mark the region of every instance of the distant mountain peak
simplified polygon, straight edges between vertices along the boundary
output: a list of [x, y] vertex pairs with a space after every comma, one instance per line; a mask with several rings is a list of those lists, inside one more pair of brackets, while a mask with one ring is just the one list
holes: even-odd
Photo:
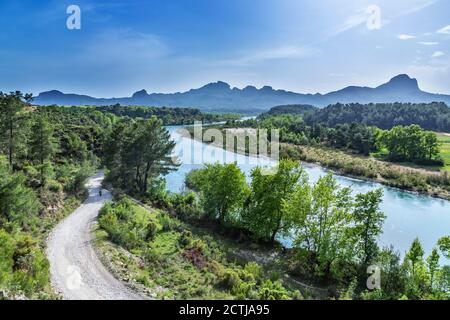
[[49, 91], [43, 92], [38, 95], [42, 96], [59, 96], [64, 94], [64, 93], [58, 90], [51, 90]]
[[392, 78], [389, 82], [385, 84], [380, 86], [379, 88], [383, 87], [387, 87], [397, 89], [419, 90], [419, 87], [417, 79], [409, 77], [407, 74], [401, 74]]
[[222, 91], [222, 90], [226, 91], [231, 90], [231, 86], [227, 83], [222, 81], [217, 81], [217, 82], [206, 84], [208, 85], [206, 85], [199, 89], [201, 90], [205, 90], [203, 89], [209, 90], [213, 90]]
[[132, 97], [135, 98], [141, 98], [146, 97], [148, 96], [148, 92], [144, 89], [143, 89], [139, 91], [138, 91], [135, 93], [134, 93]]

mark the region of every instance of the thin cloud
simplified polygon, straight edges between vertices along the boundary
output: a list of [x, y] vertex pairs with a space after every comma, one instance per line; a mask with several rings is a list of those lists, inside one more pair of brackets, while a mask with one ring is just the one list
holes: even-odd
[[398, 39], [403, 40], [408, 40], [416, 38], [414, 35], [404, 34], [400, 34], [399, 36], [398, 34]]
[[445, 55], [445, 53], [441, 51], [436, 51], [432, 54], [432, 58], [436, 58], [441, 57]]
[[318, 50], [306, 45], [304, 46], [285, 46], [263, 50], [247, 52], [242, 54], [236, 58], [221, 61], [222, 64], [231, 65], [246, 65], [261, 62], [273, 60], [292, 59], [299, 58], [303, 58], [315, 55], [318, 53]]
[[153, 60], [163, 58], [169, 53], [169, 49], [157, 35], [133, 31], [130, 29], [114, 29], [112, 30], [105, 30], [95, 35], [90, 43], [85, 49], [84, 55], [102, 63], [123, 63], [127, 64], [132, 63], [144, 63]]
[[450, 25], [448, 25], [438, 30], [437, 33], [442, 34], [450, 34]]
[[437, 42], [430, 42], [422, 41], [417, 43], [419, 43], [419, 44], [427, 46], [434, 46], [440, 44]]
[[421, 3], [414, 5], [408, 9], [404, 11], [398, 15], [396, 16], [398, 17], [412, 14], [423, 10], [436, 3], [439, 0], [428, 0], [430, 1], [425, 1]]

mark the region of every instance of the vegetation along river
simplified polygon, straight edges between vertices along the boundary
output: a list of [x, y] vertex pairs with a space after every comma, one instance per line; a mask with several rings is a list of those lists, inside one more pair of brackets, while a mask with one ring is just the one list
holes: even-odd
[[[374, 189], [381, 188], [385, 191], [381, 209], [386, 215], [383, 234], [380, 238], [380, 246], [387, 246], [393, 245], [402, 255], [408, 250], [413, 240], [418, 236], [421, 241], [428, 255], [441, 237], [450, 234], [450, 202], [428, 196], [416, 194], [367, 181], [358, 180], [343, 176], [334, 175], [341, 186], [350, 186], [354, 193], [365, 193]], [[196, 156], [196, 161], [185, 161], [176, 171], [169, 174], [166, 178], [169, 191], [176, 192], [183, 190], [185, 175], [193, 169], [201, 168], [203, 164], [216, 162], [227, 163], [236, 161], [244, 172], [248, 175], [255, 166], [267, 166], [274, 165], [276, 161], [269, 159], [258, 159], [254, 157], [229, 152], [215, 146], [206, 144], [184, 137], [176, 131], [183, 126], [170, 126], [168, 129], [172, 138], [176, 143], [175, 154], [179, 156], [184, 152], [184, 156], [190, 153], [190, 157]], [[328, 172], [319, 166], [303, 164], [312, 184], [321, 176]], [[290, 246], [290, 240], [282, 240], [285, 246]]]

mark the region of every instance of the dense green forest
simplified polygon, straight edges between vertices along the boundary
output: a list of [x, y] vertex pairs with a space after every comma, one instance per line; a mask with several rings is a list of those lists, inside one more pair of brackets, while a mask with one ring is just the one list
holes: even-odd
[[[112, 114], [121, 117], [139, 118], [148, 119], [155, 116], [162, 121], [164, 125], [175, 125], [192, 124], [196, 121], [200, 121], [206, 123], [224, 121], [238, 119], [239, 115], [233, 114], [203, 113], [197, 109], [189, 108], [172, 108], [164, 107], [158, 108], [154, 107], [134, 106], [123, 106], [116, 104], [118, 105], [89, 107], [67, 107], [75, 117], [79, 116], [82, 118], [84, 113], [90, 113], [101, 112], [107, 114]], [[46, 107], [46, 108], [50, 108], [54, 114], [55, 110], [61, 108], [56, 106]], [[60, 112], [66, 113], [68, 110], [60, 110]]]
[[426, 130], [441, 132], [450, 132], [450, 109], [446, 104], [436, 102], [427, 104], [423, 103], [406, 103], [360, 104], [356, 103], [348, 104], [336, 104], [310, 112], [304, 116], [305, 123], [309, 125], [318, 124], [323, 124], [329, 127], [334, 127], [338, 125], [356, 123], [365, 124], [371, 126], [375, 126], [382, 129], [390, 129], [396, 126], [408, 126], [414, 124], [418, 125]]
[[0, 94], [0, 260], [0, 290], [4, 298], [50, 298], [55, 297], [49, 283], [49, 264], [44, 253], [45, 238], [53, 226], [62, 218], [73, 210], [85, 196], [84, 184], [85, 180], [99, 164], [99, 158], [102, 153], [102, 144], [114, 120], [114, 116], [96, 112], [77, 113], [55, 108], [33, 108], [29, 102], [31, 97], [18, 92], [8, 94]]
[[266, 113], [262, 114], [262, 117], [267, 116], [272, 116], [290, 114], [294, 115], [296, 114], [300, 114], [300, 115], [311, 112], [315, 111], [317, 108], [311, 105], [280, 105], [282, 106], [277, 106], [272, 108]]
[[[46, 237], [55, 224], [79, 205], [85, 196], [84, 180], [105, 164], [111, 169], [108, 176], [125, 185], [133, 186], [133, 192], [149, 192], [160, 183], [159, 175], [177, 166], [166, 157], [168, 167], [160, 160], [172, 151], [173, 145], [163, 125], [191, 123], [195, 121], [216, 121], [234, 119], [233, 115], [206, 115], [192, 109], [149, 108], [131, 107], [128, 112], [126, 108], [118, 106], [104, 107], [80, 107], [32, 106], [32, 96], [16, 92], [8, 94], [0, 93], [0, 258], [0, 291], [3, 298], [12, 299], [24, 297], [29, 298], [56, 298], [49, 284], [49, 264], [44, 253]], [[162, 120], [157, 119], [155, 115], [161, 116]]]
[[280, 138], [281, 142], [290, 143], [298, 145], [321, 145], [334, 148], [350, 150], [359, 154], [368, 155], [372, 152], [387, 152], [387, 158], [391, 161], [400, 161], [411, 162], [421, 164], [430, 164], [443, 165], [443, 161], [439, 155], [439, 148], [437, 134], [424, 130], [419, 125], [401, 126], [397, 126], [389, 130], [383, 130], [373, 126], [369, 126], [365, 124], [353, 122], [349, 124], [339, 124], [334, 127], [328, 127], [322, 124], [307, 125], [303, 118], [298, 116], [289, 115], [269, 116], [265, 115], [258, 119], [254, 119], [243, 122], [228, 122], [227, 126], [231, 127], [235, 126], [271, 129], [276, 129], [280, 130]]

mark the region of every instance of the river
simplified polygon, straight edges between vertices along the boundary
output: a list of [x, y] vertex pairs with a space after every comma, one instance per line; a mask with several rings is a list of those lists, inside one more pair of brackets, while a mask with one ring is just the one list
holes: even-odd
[[[450, 234], [450, 201], [438, 199], [384, 186], [378, 183], [359, 180], [343, 176], [334, 175], [341, 186], [350, 186], [354, 193], [365, 193], [374, 189], [381, 188], [385, 191], [381, 209], [387, 215], [384, 226], [384, 231], [379, 240], [380, 246], [388, 246], [392, 245], [403, 255], [409, 248], [413, 240], [418, 236], [428, 256], [440, 237]], [[209, 145], [183, 137], [176, 131], [183, 126], [172, 126], [168, 128], [173, 140], [176, 141], [175, 154], [180, 156], [182, 149], [186, 155], [186, 150], [197, 156], [196, 161], [190, 161], [197, 164], [183, 163], [176, 172], [170, 173], [166, 178], [169, 191], [176, 192], [183, 190], [185, 175], [193, 169], [200, 168], [206, 163], [213, 163], [218, 161], [224, 163], [237, 162], [243, 171], [248, 175], [255, 166], [267, 166], [274, 165], [275, 161], [271, 159], [258, 159], [254, 157], [229, 152], [215, 146]], [[319, 166], [304, 164], [304, 167], [308, 174], [311, 182], [315, 182], [320, 177], [328, 172]]]

